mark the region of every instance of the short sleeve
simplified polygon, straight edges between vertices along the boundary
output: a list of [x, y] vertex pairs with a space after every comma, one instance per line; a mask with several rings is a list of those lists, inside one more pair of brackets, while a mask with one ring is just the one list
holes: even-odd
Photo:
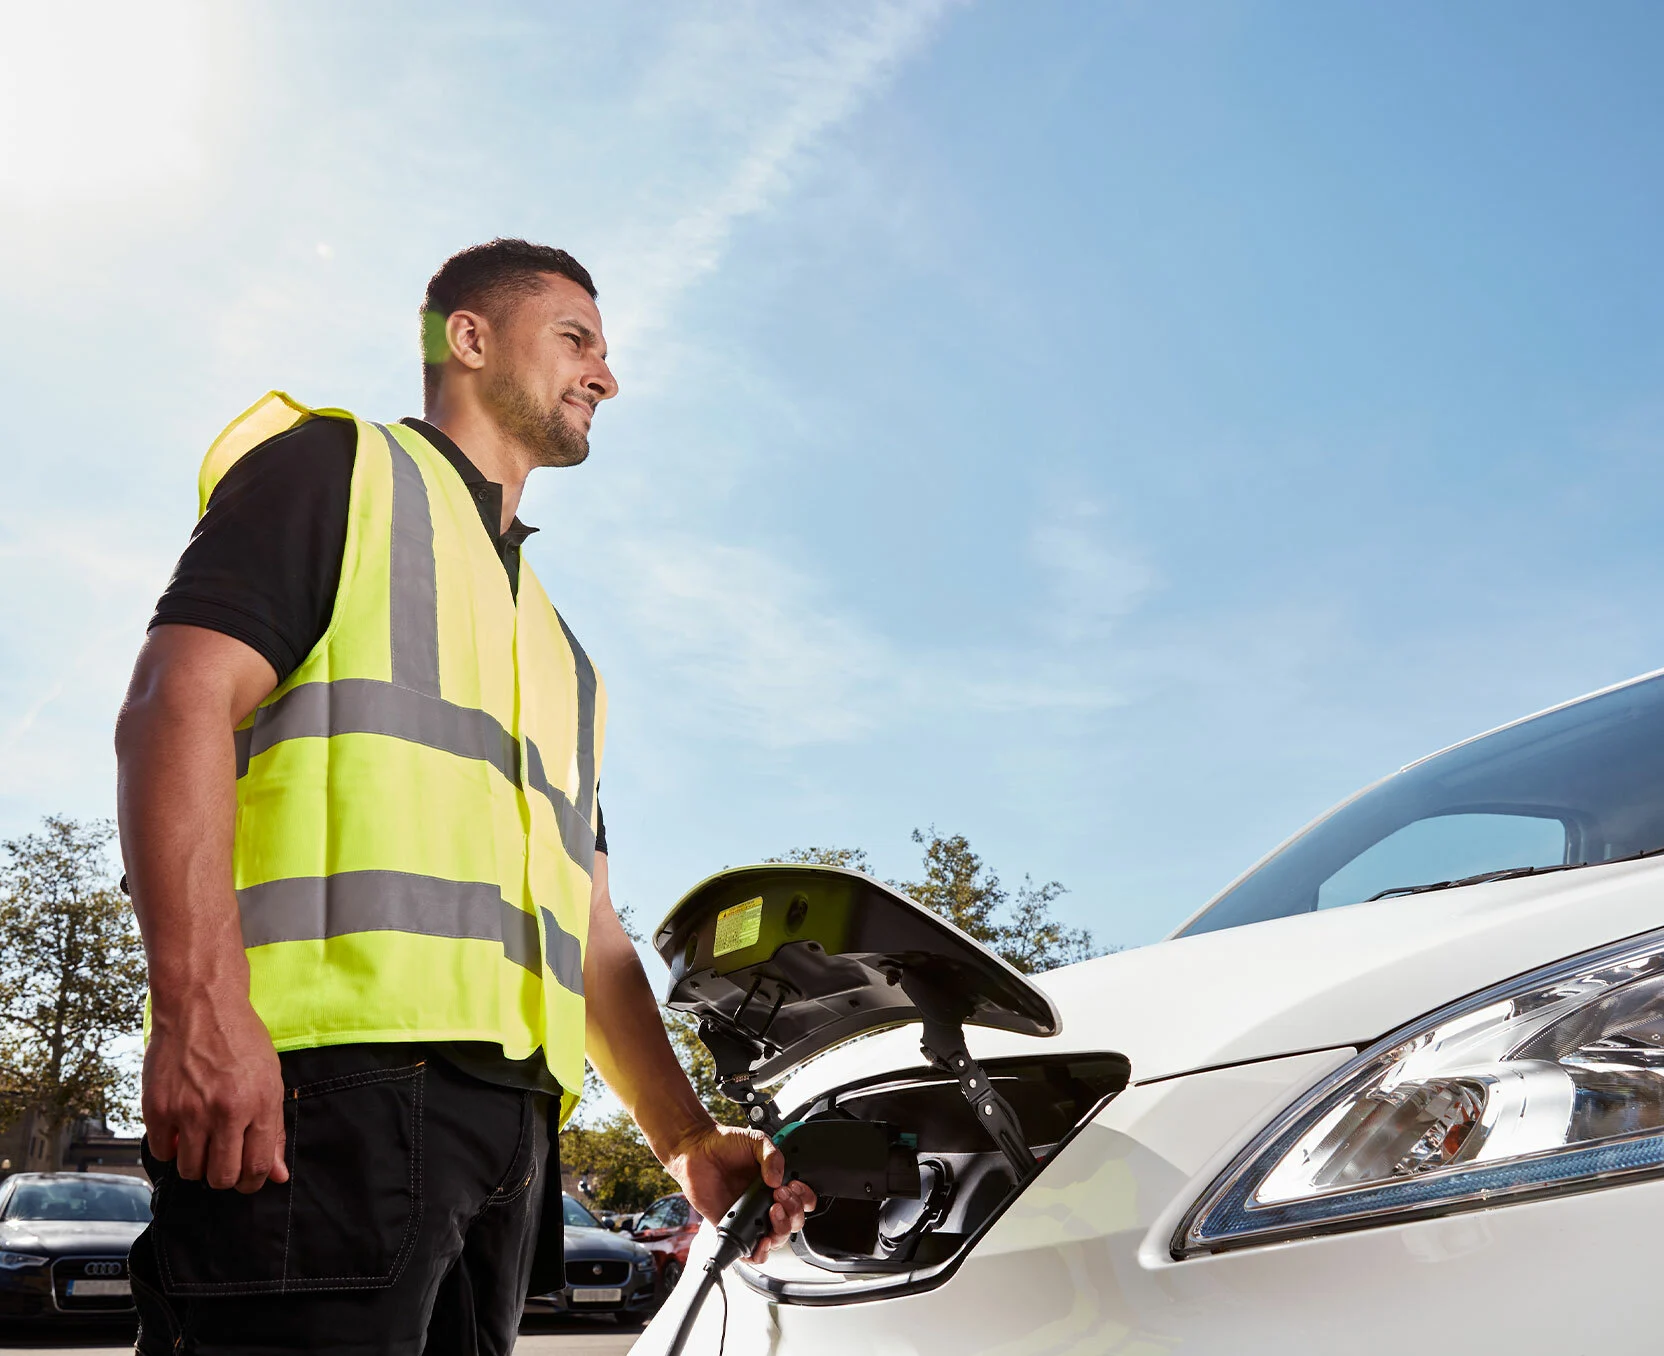
[[185, 624], [220, 632], [246, 643], [268, 660], [281, 682], [304, 660], [327, 629], [339, 583], [348, 520], [356, 431], [351, 421], [316, 418], [260, 444], [232, 466], [216, 488], [156, 608], [150, 625]]

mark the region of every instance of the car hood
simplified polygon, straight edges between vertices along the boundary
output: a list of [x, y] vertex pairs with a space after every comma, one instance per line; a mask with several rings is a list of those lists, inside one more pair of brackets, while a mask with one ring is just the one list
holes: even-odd
[[81, 1251], [125, 1253], [146, 1225], [139, 1223], [108, 1221], [51, 1221], [17, 1220], [0, 1223], [0, 1250], [60, 1255]]
[[[1650, 859], [1424, 893], [1183, 937], [1057, 970], [1036, 979], [1063, 1017], [1061, 1034], [1036, 1039], [976, 1027], [967, 1031], [969, 1047], [978, 1058], [1070, 1051], [1116, 1051], [1130, 1058], [1134, 1083], [1315, 1049], [1365, 1044], [1450, 1001], [1529, 969], [1664, 925], [1664, 859]], [[917, 1025], [886, 1031], [832, 1050], [807, 1065], [781, 1087], [776, 1100], [787, 1111], [825, 1090], [875, 1072], [918, 1067]]]
[[632, 1260], [640, 1250], [639, 1245], [608, 1230], [588, 1227], [566, 1226], [564, 1233], [565, 1257], [569, 1260], [609, 1258], [623, 1260]]

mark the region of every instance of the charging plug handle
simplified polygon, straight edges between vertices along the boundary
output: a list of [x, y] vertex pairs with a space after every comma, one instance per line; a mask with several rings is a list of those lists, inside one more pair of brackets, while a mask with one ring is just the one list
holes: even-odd
[[716, 1226], [717, 1245], [696, 1282], [667, 1350], [667, 1356], [680, 1356], [688, 1340], [698, 1314], [711, 1289], [718, 1283], [721, 1273], [741, 1258], [749, 1256], [767, 1231], [769, 1211], [773, 1203], [773, 1190], [759, 1179], [740, 1198]]

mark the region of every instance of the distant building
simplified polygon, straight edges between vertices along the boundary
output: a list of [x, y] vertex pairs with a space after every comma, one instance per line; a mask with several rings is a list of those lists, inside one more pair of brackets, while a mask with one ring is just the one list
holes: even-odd
[[53, 1135], [39, 1108], [29, 1108], [9, 1127], [0, 1132], [0, 1179], [16, 1171], [98, 1171], [145, 1177], [141, 1163], [138, 1138], [113, 1134], [103, 1116], [77, 1119]]

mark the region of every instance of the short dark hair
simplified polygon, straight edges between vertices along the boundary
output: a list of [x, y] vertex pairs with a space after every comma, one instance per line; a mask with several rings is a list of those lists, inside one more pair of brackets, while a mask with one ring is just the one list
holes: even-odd
[[422, 310], [422, 343], [425, 397], [430, 403], [437, 391], [439, 376], [449, 351], [444, 336], [444, 323], [454, 311], [465, 308], [478, 310], [494, 319], [515, 302], [534, 291], [541, 275], [556, 274], [578, 283], [593, 299], [599, 295], [589, 272], [566, 251], [516, 238], [499, 238], [467, 248], [449, 257], [428, 282]]

